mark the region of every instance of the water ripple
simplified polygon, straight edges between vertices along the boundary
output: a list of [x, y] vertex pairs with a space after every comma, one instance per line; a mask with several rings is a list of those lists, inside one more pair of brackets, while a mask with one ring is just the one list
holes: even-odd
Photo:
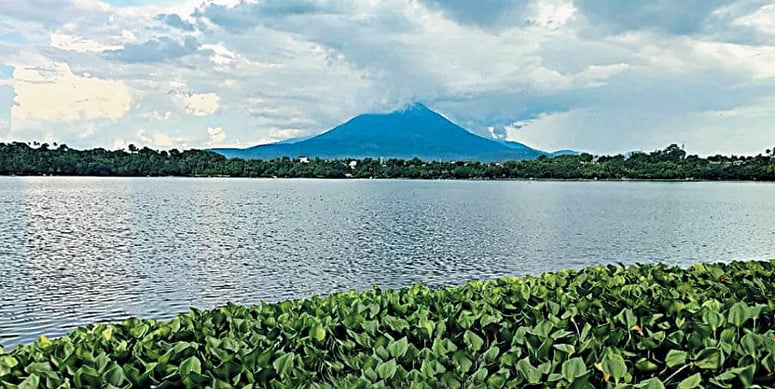
[[744, 183], [661, 183], [503, 182], [191, 179], [5, 178], [0, 178], [0, 343], [6, 346], [29, 342], [43, 334], [55, 337], [86, 323], [121, 320], [133, 316], [166, 319], [191, 307], [207, 308], [230, 302], [251, 304], [373, 286], [402, 287], [418, 281], [435, 286], [464, 283], [468, 279], [539, 273], [600, 263], [664, 261], [679, 264], [701, 261], [775, 257], [775, 204], [775, 185]]

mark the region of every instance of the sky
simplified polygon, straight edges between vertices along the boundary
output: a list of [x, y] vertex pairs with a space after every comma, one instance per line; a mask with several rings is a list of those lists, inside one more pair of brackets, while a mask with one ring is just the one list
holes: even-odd
[[182, 0], [0, 0], [0, 141], [32, 141], [65, 143], [72, 147], [125, 148], [129, 143], [159, 149], [249, 146], [320, 133], [360, 113], [392, 111], [419, 101], [473, 132], [485, 136], [521, 142], [543, 150], [572, 149], [604, 154], [661, 149], [672, 143], [684, 144], [688, 152], [699, 154], [756, 154], [775, 146], [775, 5], [771, 1], [667, 0], [634, 1], [628, 0]]

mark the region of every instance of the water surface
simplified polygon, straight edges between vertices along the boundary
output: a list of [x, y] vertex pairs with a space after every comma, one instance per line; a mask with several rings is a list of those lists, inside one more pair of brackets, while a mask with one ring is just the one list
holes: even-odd
[[775, 258], [775, 184], [729, 183], [462, 181], [211, 179], [161, 178], [28, 178], [0, 177], [0, 343], [6, 346], [33, 341], [41, 334], [56, 336], [82, 324], [120, 320], [130, 316], [168, 318], [193, 306], [204, 308], [231, 302], [248, 304], [372, 287], [403, 287], [419, 281], [434, 286], [463, 283], [468, 279], [530, 274], [602, 263], [664, 262], [683, 265], [699, 261]]

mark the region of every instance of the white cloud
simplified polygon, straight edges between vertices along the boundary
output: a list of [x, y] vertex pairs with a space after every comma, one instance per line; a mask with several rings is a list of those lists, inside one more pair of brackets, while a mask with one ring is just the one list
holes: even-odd
[[132, 99], [131, 92], [123, 81], [78, 76], [73, 74], [66, 63], [50, 63], [43, 66], [32, 66], [16, 63], [12, 82], [16, 95], [11, 112], [14, 127], [21, 126], [28, 121], [72, 121], [96, 119], [118, 120], [128, 113]]
[[209, 136], [209, 144], [212, 148], [222, 144], [226, 139], [226, 134], [222, 127], [208, 127], [207, 132]]
[[577, 10], [571, 2], [538, 1], [531, 4], [533, 9], [534, 7], [533, 14], [529, 19], [530, 22], [541, 27], [555, 29], [561, 28], [567, 24], [575, 14]]
[[775, 4], [767, 4], [749, 14], [737, 18], [733, 23], [733, 25], [737, 25], [751, 27], [769, 35], [775, 35]]
[[123, 47], [119, 45], [108, 45], [102, 44], [96, 41], [76, 36], [58, 32], [52, 32], [50, 35], [50, 42], [51, 46], [60, 49], [81, 52], [101, 52], [109, 50], [116, 50]]
[[208, 51], [212, 53], [209, 59], [213, 64], [221, 66], [228, 65], [233, 63], [239, 59], [239, 55], [225, 47], [221, 42], [217, 44], [206, 44], [199, 47], [200, 51]]
[[140, 141], [135, 143], [137, 145], [141, 145], [153, 148], [186, 148], [192, 140], [192, 138], [174, 135], [164, 132], [158, 131], [150, 133], [148, 131], [143, 129], [138, 131], [136, 134]]
[[162, 112], [160, 111], [155, 110], [151, 111], [146, 111], [141, 113], [140, 116], [141, 117], [148, 120], [161, 121], [166, 121], [178, 118], [178, 115], [171, 111], [166, 111]]
[[208, 93], [198, 94], [194, 93], [184, 97], [185, 108], [187, 113], [196, 116], [206, 116], [211, 115], [217, 111], [220, 105], [221, 98], [216, 93]]
[[124, 149], [128, 146], [127, 142], [123, 139], [115, 139], [113, 142], [111, 150], [120, 150]]

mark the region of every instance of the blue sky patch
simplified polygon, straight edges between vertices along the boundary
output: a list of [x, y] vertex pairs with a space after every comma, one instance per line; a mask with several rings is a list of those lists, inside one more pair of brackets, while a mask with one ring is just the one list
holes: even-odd
[[27, 42], [23, 34], [17, 31], [8, 32], [0, 34], [0, 42], [3, 42], [16, 45], [20, 45]]
[[13, 74], [15, 68], [13, 66], [2, 64], [0, 64], [0, 79], [8, 79], [12, 78]]

